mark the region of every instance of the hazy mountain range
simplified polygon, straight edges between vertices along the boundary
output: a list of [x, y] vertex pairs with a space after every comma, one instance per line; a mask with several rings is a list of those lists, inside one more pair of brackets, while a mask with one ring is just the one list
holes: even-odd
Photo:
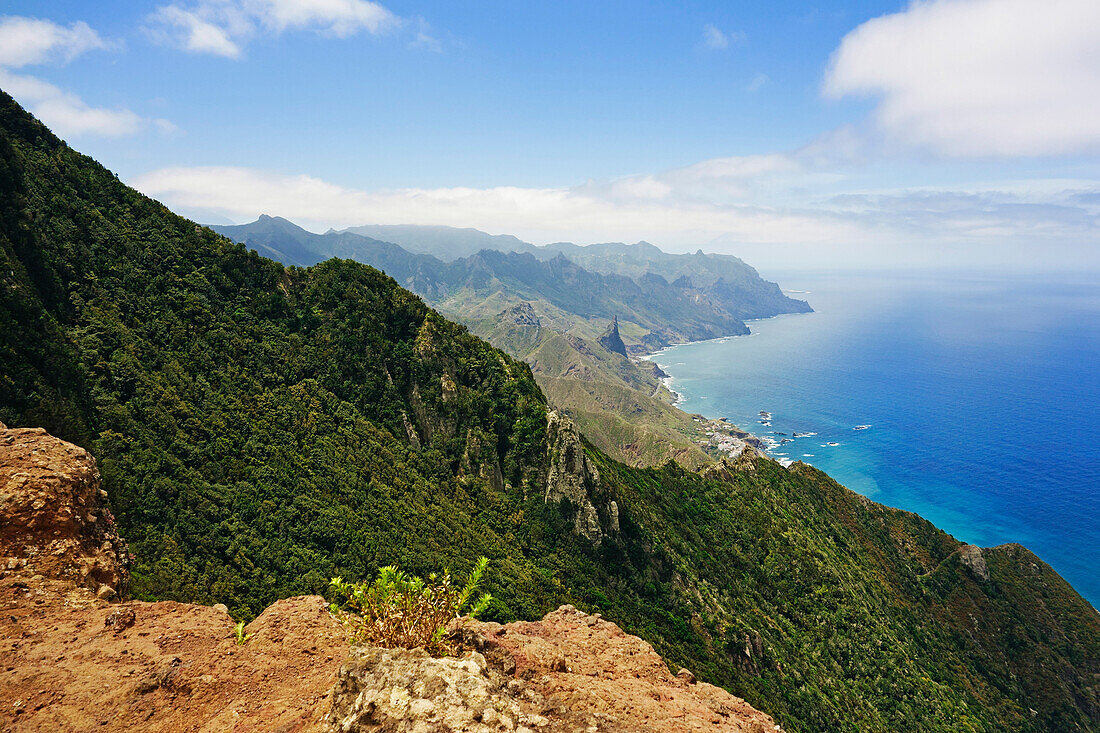
[[[411, 226], [375, 226], [313, 234], [280, 217], [263, 216], [246, 225], [210, 227], [288, 265], [308, 266], [334, 256], [354, 259], [380, 268], [442, 310], [456, 312], [466, 318], [499, 313], [500, 295], [533, 301], [542, 300], [576, 320], [599, 322], [592, 335], [599, 334], [613, 317], [619, 317], [626, 345], [651, 350], [678, 342], [747, 333], [743, 320], [811, 310], [807, 303], [785, 296], [776, 284], [763, 280], [755, 270], [736, 257], [701, 253], [673, 255], [647, 243], [576, 245], [565, 243], [536, 247], [511, 236], [496, 236], [470, 229]], [[390, 236], [389, 241], [367, 236], [366, 231]]]
[[[614, 457], [635, 465], [654, 465], [672, 458], [693, 469], [712, 460], [717, 452], [713, 428], [672, 406], [675, 396], [665, 386], [655, 365], [632, 357], [678, 342], [749, 333], [744, 319], [811, 310], [806, 302], [786, 297], [776, 284], [763, 280], [755, 270], [735, 257], [702, 253], [671, 255], [648, 243], [576, 245], [565, 243], [536, 247], [511, 236], [495, 236], [471, 229], [411, 226], [375, 226], [313, 234], [280, 217], [263, 216], [247, 225], [211, 227], [219, 232], [283, 263], [307, 266], [335, 256], [374, 265], [495, 346], [528, 363], [551, 402], [577, 420], [587, 437]], [[615, 348], [609, 350], [606, 331], [614, 320]], [[367, 233], [398, 239], [398, 244], [374, 238]]]

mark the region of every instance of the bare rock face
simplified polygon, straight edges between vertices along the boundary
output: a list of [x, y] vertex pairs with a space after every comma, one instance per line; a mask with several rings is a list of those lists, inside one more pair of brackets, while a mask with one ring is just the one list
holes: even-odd
[[345, 629], [329, 614], [325, 600], [316, 596], [284, 599], [272, 605], [246, 627], [247, 643], [238, 644], [231, 617], [210, 607], [166, 601], [151, 603], [131, 601], [110, 605], [78, 591], [63, 592], [60, 581], [24, 582], [0, 579], [0, 602], [5, 606], [0, 622], [0, 656], [7, 671], [0, 676], [0, 730], [75, 733], [95, 730], [164, 733], [240, 731], [319, 731], [335, 673], [348, 651]]
[[564, 605], [539, 621], [502, 625], [464, 620], [456, 631], [467, 650], [461, 658], [433, 659], [421, 650], [357, 649], [340, 671], [327, 718], [330, 732], [378, 731], [440, 733], [515, 731], [519, 733], [600, 731], [605, 733], [716, 731], [760, 733], [779, 731], [773, 720], [722, 689], [697, 681], [687, 669], [674, 676], [649, 644], [602, 619]]
[[989, 581], [990, 577], [981, 547], [969, 544], [959, 547], [959, 554], [961, 563], [969, 568], [976, 578], [981, 581]]
[[612, 322], [601, 336], [597, 338], [597, 342], [609, 351], [627, 357], [627, 349], [620, 335], [618, 328], [617, 316], [615, 316]]
[[523, 301], [503, 311], [497, 316], [498, 320], [506, 320], [518, 326], [527, 326], [540, 327], [541, 323], [537, 314], [529, 302]]
[[479, 430], [472, 428], [467, 431], [466, 446], [460, 461], [460, 476], [478, 476], [487, 482], [497, 493], [504, 490], [504, 481], [497, 452], [490, 439]]
[[549, 503], [568, 499], [575, 511], [575, 532], [597, 544], [602, 540], [604, 533], [601, 527], [597, 510], [590, 497], [590, 491], [599, 486], [600, 479], [598, 471], [587, 459], [575, 422], [555, 411], [549, 411], [548, 416], [548, 440], [549, 462], [544, 500]]
[[106, 495], [100, 488], [100, 477], [94, 459], [83, 449], [54, 437], [40, 428], [0, 429], [0, 560], [8, 570], [64, 581], [89, 590], [103, 600], [114, 600], [126, 597], [129, 590], [129, 550], [116, 531], [114, 518], [107, 506]]
[[514, 695], [507, 686], [508, 680], [497, 670], [491, 670], [484, 656], [477, 652], [468, 652], [458, 658], [432, 658], [424, 649], [385, 649], [374, 647], [354, 648], [342, 668], [331, 695], [332, 705], [329, 716], [330, 731], [345, 733], [356, 731], [385, 731], [395, 733], [468, 731], [474, 733], [518, 730], [549, 730], [550, 721], [538, 713], [535, 701]]

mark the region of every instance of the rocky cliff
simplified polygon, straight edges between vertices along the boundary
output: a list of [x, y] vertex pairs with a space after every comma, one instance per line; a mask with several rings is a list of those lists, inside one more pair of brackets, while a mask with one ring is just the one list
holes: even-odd
[[[574, 528], [578, 534], [597, 544], [601, 541], [605, 533], [600, 514], [592, 500], [592, 495], [600, 486], [600, 476], [598, 470], [587, 458], [580, 435], [573, 421], [556, 411], [549, 411], [548, 416], [548, 468], [544, 498], [547, 503], [562, 504], [573, 514]], [[609, 525], [615, 517], [613, 531], [617, 530], [618, 506], [612, 500], [605, 509]]]
[[0, 657], [5, 662], [0, 684], [0, 729], [27, 731], [137, 730], [146, 731], [413, 731], [426, 732], [720, 731], [761, 733], [779, 730], [772, 719], [722, 689], [699, 682], [685, 669], [674, 677], [650, 645], [603, 619], [563, 606], [540, 621], [503, 625], [458, 619], [452, 629], [464, 651], [460, 657], [436, 659], [417, 649], [349, 648], [344, 630], [317, 595], [278, 600], [238, 633], [224, 606], [127, 600], [129, 554], [114, 528], [94, 460], [86, 451], [37, 429], [9, 430], [0, 425], [0, 603]]
[[621, 630], [617, 625], [565, 605], [536, 622], [518, 622], [505, 625], [458, 620], [454, 629], [466, 650], [459, 658], [434, 659], [422, 650], [355, 648], [340, 670], [326, 717], [327, 731], [379, 730], [400, 733], [419, 731], [525, 732], [596, 731], [628, 733], [634, 731], [721, 731], [756, 733], [780, 731], [772, 719], [724, 690], [696, 680], [687, 669], [674, 676], [648, 643]]
[[37, 428], [9, 430], [0, 422], [0, 562], [7, 571], [31, 577], [40, 576], [64, 580], [108, 600], [128, 593], [130, 556], [126, 544], [119, 536], [100, 483], [95, 461], [84, 449], [58, 439]]

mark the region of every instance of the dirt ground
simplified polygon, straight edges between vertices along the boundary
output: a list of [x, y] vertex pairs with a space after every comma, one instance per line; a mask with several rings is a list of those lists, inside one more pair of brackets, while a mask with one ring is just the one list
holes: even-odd
[[56, 588], [60, 584], [9, 577], [0, 581], [3, 615], [0, 619], [0, 729], [15, 731], [87, 731], [120, 730], [165, 731], [301, 731], [318, 729], [328, 693], [348, 649], [344, 628], [329, 615], [325, 602], [318, 596], [297, 597], [275, 603], [245, 628], [252, 637], [238, 646], [230, 616], [210, 607], [171, 602], [107, 604], [84, 591]]

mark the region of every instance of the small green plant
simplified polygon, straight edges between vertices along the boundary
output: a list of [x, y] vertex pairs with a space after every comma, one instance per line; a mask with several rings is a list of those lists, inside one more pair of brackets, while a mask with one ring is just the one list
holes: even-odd
[[246, 634], [244, 631], [245, 622], [242, 620], [237, 622], [234, 628], [235, 632], [236, 642], [237, 645], [244, 645], [252, 635], [251, 633]]
[[490, 593], [483, 594], [471, 604], [488, 564], [487, 557], [480, 557], [462, 588], [453, 585], [449, 572], [429, 575], [427, 581], [407, 574], [392, 565], [380, 568], [377, 578], [373, 582], [349, 583], [338, 577], [332, 579], [331, 586], [340, 597], [340, 601], [332, 604], [332, 611], [349, 629], [353, 643], [374, 645], [389, 648], [402, 647], [406, 648], [423, 647], [433, 655], [442, 656], [454, 650], [446, 635], [447, 623], [464, 614], [475, 617], [486, 609], [492, 599]]

